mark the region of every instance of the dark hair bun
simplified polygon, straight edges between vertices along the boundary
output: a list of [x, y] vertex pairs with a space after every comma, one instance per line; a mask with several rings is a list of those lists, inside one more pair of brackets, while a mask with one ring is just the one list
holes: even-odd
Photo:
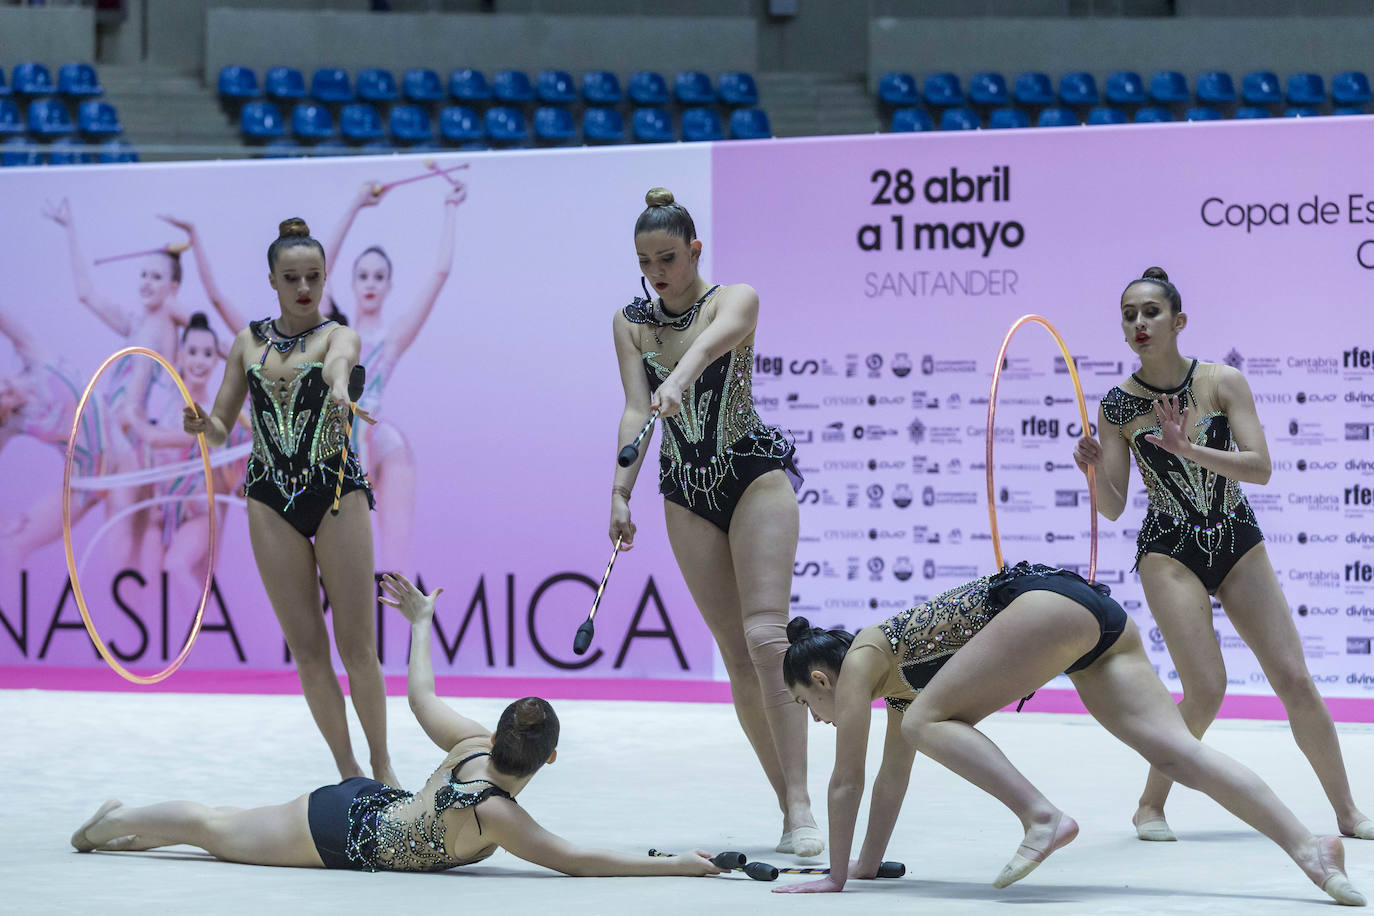
[[1169, 282], [1169, 278], [1166, 272], [1163, 268], [1156, 266], [1151, 266], [1145, 270], [1141, 276], [1141, 279], [1152, 280], [1156, 280], [1164, 282]]
[[518, 702], [515, 712], [515, 724], [517, 728], [532, 728], [542, 725], [545, 721], [545, 713], [537, 698], [526, 698]]
[[310, 231], [306, 222], [302, 219], [298, 217], [292, 217], [282, 221], [279, 226], [279, 238], [291, 238], [295, 237], [304, 238], [310, 238]]
[[187, 325], [188, 329], [205, 330], [210, 330], [207, 314], [201, 311], [191, 313], [189, 317]]
[[673, 205], [675, 201], [673, 193], [668, 189], [661, 187], [656, 187], [649, 190], [645, 196], [646, 205], [649, 207], [661, 207]]
[[787, 635], [790, 644], [796, 644], [811, 634], [812, 628], [810, 623], [806, 617], [795, 617], [790, 620], [787, 627]]

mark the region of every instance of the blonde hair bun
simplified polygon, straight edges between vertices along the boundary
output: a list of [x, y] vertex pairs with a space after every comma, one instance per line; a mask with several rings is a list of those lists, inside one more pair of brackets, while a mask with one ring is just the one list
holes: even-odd
[[656, 187], [649, 190], [645, 196], [646, 205], [650, 207], [664, 207], [674, 204], [675, 200], [673, 193], [668, 189], [661, 187]]
[[306, 238], [310, 237], [310, 231], [306, 222], [302, 218], [294, 217], [282, 221], [279, 226], [279, 238]]

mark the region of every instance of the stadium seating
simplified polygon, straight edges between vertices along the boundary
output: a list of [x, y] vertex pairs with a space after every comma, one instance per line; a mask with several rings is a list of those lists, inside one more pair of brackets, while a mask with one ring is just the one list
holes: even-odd
[[925, 110], [917, 108], [900, 108], [892, 113], [890, 128], [892, 132], [923, 132], [933, 130], [934, 126], [931, 116]]
[[623, 94], [620, 82], [615, 73], [608, 71], [589, 71], [582, 76], [582, 98], [589, 106], [608, 106], [620, 104], [623, 98]]
[[329, 110], [322, 106], [306, 103], [294, 106], [291, 118], [291, 132], [296, 139], [312, 142], [332, 138], [334, 134], [333, 120]]
[[399, 145], [411, 146], [434, 141], [434, 136], [428, 112], [422, 105], [396, 105], [391, 108], [389, 119], [390, 136]]
[[546, 105], [566, 105], [575, 102], [577, 98], [577, 92], [572, 76], [568, 72], [560, 70], [544, 70], [538, 74], [536, 85], [536, 94], [540, 102]]
[[358, 100], [366, 102], [393, 102], [399, 98], [399, 91], [395, 78], [389, 70], [372, 68], [359, 71], [356, 81], [356, 89]]
[[75, 128], [64, 104], [55, 100], [35, 100], [28, 105], [28, 126], [30, 134], [43, 139], [52, 139], [73, 134]]
[[730, 116], [730, 136], [734, 139], [764, 139], [772, 136], [771, 126], [768, 117], [763, 110], [755, 108], [741, 108], [732, 112]]
[[661, 74], [651, 71], [639, 71], [631, 75], [627, 90], [631, 102], [638, 106], [662, 106], [668, 104], [670, 97], [666, 81]]
[[1324, 81], [1320, 75], [1313, 73], [1295, 73], [1288, 78], [1286, 96], [1288, 104], [1296, 106], [1321, 106], [1326, 100], [1326, 95]]
[[1133, 71], [1117, 71], [1109, 74], [1105, 84], [1104, 93], [1106, 101], [1113, 105], [1140, 105], [1146, 103], [1147, 99], [1146, 87], [1140, 75]]
[[1149, 93], [1152, 100], [1159, 105], [1181, 104], [1188, 102], [1191, 98], [1186, 79], [1182, 74], [1176, 71], [1162, 71], [1156, 73], [1151, 77]]
[[549, 105], [536, 109], [533, 121], [535, 139], [548, 143], [561, 143], [573, 139], [577, 133], [576, 124], [570, 111], [565, 107], [558, 105]]
[[279, 101], [294, 101], [303, 99], [308, 95], [303, 75], [298, 69], [285, 66], [277, 66], [269, 69], [266, 73], [264, 81], [265, 94], [270, 99], [275, 99]]
[[1237, 94], [1233, 81], [1229, 73], [1217, 71], [1211, 71], [1199, 74], [1196, 84], [1197, 98], [1200, 103], [1213, 106], [1233, 104], [1236, 100]]
[[744, 72], [729, 72], [721, 75], [718, 81], [718, 92], [720, 101], [729, 107], [753, 107], [759, 105], [759, 96], [757, 86], [752, 75]]
[[492, 90], [485, 76], [481, 71], [472, 69], [456, 69], [450, 73], [449, 82], [449, 94], [453, 99], [467, 103], [472, 103], [488, 101], [492, 98]]
[[1036, 123], [1037, 127], [1057, 127], [1076, 126], [1080, 123], [1077, 115], [1071, 109], [1060, 107], [1050, 107], [1041, 110]]
[[69, 63], [62, 66], [59, 70], [57, 88], [59, 94], [71, 98], [89, 98], [101, 96], [104, 92], [94, 67], [87, 63]]
[[1069, 106], [1089, 106], [1098, 104], [1100, 99], [1096, 81], [1091, 73], [1083, 72], [1070, 72], [1063, 75], [1060, 80], [1059, 87], [1059, 95], [1062, 102]]
[[534, 97], [534, 90], [528, 75], [522, 70], [502, 70], [495, 74], [492, 83], [493, 94], [496, 100], [506, 106], [520, 105], [532, 101]]
[[1028, 127], [1030, 123], [1028, 115], [1020, 109], [1006, 107], [993, 110], [988, 117], [987, 128], [992, 129], [1012, 129]]
[[483, 141], [485, 137], [485, 128], [483, 120], [475, 108], [467, 106], [453, 106], [444, 109], [440, 114], [439, 129], [440, 137], [452, 143], [463, 144]]
[[689, 142], [702, 141], [716, 141], [724, 139], [724, 132], [720, 116], [713, 108], [705, 107], [686, 108], [682, 116], [682, 139]]
[[635, 109], [632, 118], [631, 134], [637, 142], [655, 143], [673, 141], [675, 136], [671, 118], [666, 110], [660, 107], [643, 107]]
[[713, 104], [715, 100], [715, 91], [709, 76], [699, 71], [689, 71], [677, 74], [674, 84], [674, 94], [679, 104], [686, 106], [701, 106]]
[[250, 140], [265, 140], [285, 137], [285, 127], [281, 113], [275, 103], [266, 101], [254, 101], [245, 105], [240, 114], [240, 126], [242, 134]]
[[1242, 80], [1241, 96], [1245, 103], [1250, 106], [1273, 105], [1280, 104], [1283, 100], [1277, 75], [1270, 71], [1255, 71], [1245, 75]]
[[924, 81], [923, 93], [926, 103], [931, 106], [940, 107], [948, 107], [961, 106], [965, 100], [959, 78], [956, 74], [947, 72], [929, 74]]
[[623, 141], [625, 136], [623, 119], [619, 111], [613, 108], [594, 107], [586, 109], [583, 115], [583, 135], [585, 140], [590, 143], [602, 144], [619, 143]]
[[32, 97], [53, 95], [56, 91], [50, 71], [44, 64], [33, 62], [28, 62], [15, 65], [12, 72], [12, 89], [14, 94]]
[[0, 167], [26, 166], [39, 165], [42, 161], [40, 153], [21, 137], [11, 137], [0, 143]]
[[320, 68], [314, 72], [311, 82], [311, 96], [318, 101], [327, 104], [342, 104], [352, 102], [355, 97], [348, 72], [340, 68]]
[[1338, 106], [1363, 106], [1371, 102], [1371, 89], [1368, 79], [1364, 73], [1356, 71], [1347, 71], [1335, 75], [1332, 80], [1332, 100]]
[[962, 107], [947, 108], [941, 112], [940, 127], [941, 131], [958, 130], [978, 130], [981, 124], [977, 113], [971, 109]]
[[1049, 76], [1042, 72], [1026, 72], [1018, 75], [1013, 88], [1013, 97], [1017, 103], [1027, 106], [1046, 106], [1053, 105], [1056, 99]]
[[426, 104], [441, 101], [445, 94], [443, 85], [438, 74], [433, 70], [425, 68], [413, 68], [405, 71], [401, 83], [401, 90], [405, 99], [414, 103]]
[[27, 130], [19, 107], [15, 102], [8, 99], [0, 99], [0, 136], [22, 136]]
[[880, 79], [878, 91], [879, 99], [889, 105], [907, 107], [917, 105], [921, 101], [920, 94], [915, 78], [911, 74], [898, 72], [884, 73]]
[[1107, 106], [1100, 106], [1092, 108], [1089, 112], [1086, 124], [1095, 126], [1099, 125], [1122, 124], [1129, 120], [1125, 111], [1119, 108]]
[[100, 100], [82, 102], [78, 109], [78, 128], [83, 135], [95, 139], [118, 136], [123, 131], [116, 109], [108, 103]]
[[507, 106], [499, 106], [486, 111], [486, 130], [489, 137], [494, 143], [506, 145], [517, 145], [525, 143], [528, 139], [528, 132], [524, 116], [520, 109]]
[[978, 72], [970, 80], [968, 96], [972, 103], [983, 106], [1006, 106], [1010, 100], [1010, 94], [1005, 80], [1002, 74], [994, 72]]
[[342, 136], [347, 140], [356, 143], [380, 142], [386, 135], [379, 112], [373, 105], [366, 103], [354, 103], [342, 107], [340, 114], [340, 127]]

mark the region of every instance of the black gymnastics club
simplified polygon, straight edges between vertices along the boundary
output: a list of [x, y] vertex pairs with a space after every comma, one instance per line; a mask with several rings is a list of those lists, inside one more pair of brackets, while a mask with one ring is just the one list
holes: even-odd
[[[772, 866], [762, 862], [748, 862], [745, 854], [733, 851], [724, 851], [710, 858], [711, 862], [718, 867], [730, 871], [743, 871], [752, 879], [762, 881], [771, 881], [776, 879], [778, 870]], [[655, 849], [650, 849], [648, 855], [652, 857], [672, 857], [673, 854], [661, 852]]]
[[350, 373], [348, 385], [348, 395], [350, 402], [349, 430], [345, 438], [343, 452], [341, 456], [336, 486], [336, 492], [330, 515], [338, 516], [342, 485], [348, 453], [348, 444], [351, 439], [353, 414], [362, 395], [365, 387], [365, 367], [361, 364], [355, 364]]
[[620, 450], [618, 457], [618, 463], [620, 467], [628, 467], [636, 461], [639, 455], [639, 446], [651, 430], [659, 415], [659, 411], [655, 409], [634, 440]]
[[575, 636], [573, 648], [576, 655], [586, 654], [594, 635], [594, 617], [616, 558], [621, 548], [623, 536], [617, 538], [611, 557], [595, 596], [594, 601], [587, 619], [578, 629]]

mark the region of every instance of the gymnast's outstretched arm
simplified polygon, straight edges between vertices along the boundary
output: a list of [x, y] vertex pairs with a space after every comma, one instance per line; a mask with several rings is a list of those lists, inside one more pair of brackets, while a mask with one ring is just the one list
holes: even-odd
[[188, 407], [183, 411], [183, 431], [193, 435], [204, 433], [210, 446], [217, 448], [227, 440], [229, 431], [238, 419], [247, 395], [247, 380], [244, 368], [244, 355], [250, 342], [251, 331], [246, 328], [238, 333], [226, 361], [224, 375], [212, 410], [207, 413], [204, 408], [198, 405], [194, 408]]
[[888, 706], [883, 758], [872, 788], [868, 826], [855, 869], [851, 870], [850, 878], [876, 878], [908, 788], [910, 772], [917, 751], [906, 741], [901, 731], [902, 713]]

